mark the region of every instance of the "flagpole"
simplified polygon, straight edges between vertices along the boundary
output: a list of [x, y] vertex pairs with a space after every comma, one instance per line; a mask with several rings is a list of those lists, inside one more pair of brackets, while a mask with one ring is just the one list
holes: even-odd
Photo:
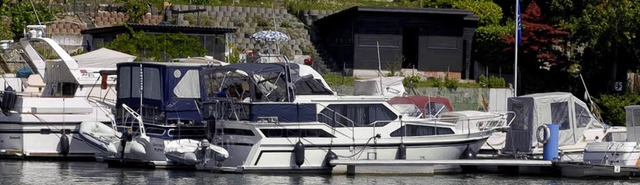
[[516, 27], [514, 37], [515, 35], [515, 43], [514, 41], [515, 47], [515, 55], [514, 74], [514, 96], [517, 96], [518, 90], [517, 92], [518, 86], [518, 45], [520, 41], [519, 34], [520, 12], [519, 1], [520, 0], [516, 0], [516, 4], [515, 25]]

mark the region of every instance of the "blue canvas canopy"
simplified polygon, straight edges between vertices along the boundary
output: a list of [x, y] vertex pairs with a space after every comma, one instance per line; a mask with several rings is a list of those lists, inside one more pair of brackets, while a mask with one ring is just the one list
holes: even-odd
[[[206, 68], [207, 64], [166, 63], [143, 62], [145, 63], [118, 63], [118, 96], [116, 104], [117, 108], [121, 108], [122, 104], [126, 104], [132, 108], [137, 110], [141, 107], [140, 103], [141, 85], [142, 87], [142, 97], [143, 117], [148, 118], [153, 118], [153, 121], [160, 122], [173, 119], [179, 119], [190, 120], [200, 122], [201, 118], [198, 112], [198, 103], [203, 97], [203, 88], [201, 88], [200, 74], [200, 70]], [[139, 68], [142, 67], [142, 72]]]

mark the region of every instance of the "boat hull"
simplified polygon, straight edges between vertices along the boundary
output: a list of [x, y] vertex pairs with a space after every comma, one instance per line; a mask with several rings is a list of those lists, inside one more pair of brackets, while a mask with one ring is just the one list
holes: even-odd
[[[272, 172], [300, 173], [331, 172], [332, 168], [328, 163], [331, 159], [327, 157], [329, 151], [335, 153], [338, 159], [363, 160], [389, 160], [400, 159], [399, 152], [401, 144], [406, 147], [406, 159], [433, 160], [460, 159], [466, 151], [471, 151], [476, 155], [493, 131], [483, 131], [469, 134], [457, 134], [432, 136], [396, 137], [379, 138], [375, 137], [357, 139], [317, 138], [307, 137], [299, 138], [293, 137], [275, 138], [263, 137], [259, 134], [255, 136], [228, 135], [217, 135], [213, 143], [226, 149], [229, 153], [229, 158], [223, 161], [203, 160], [206, 162], [197, 164], [196, 168], [200, 170], [221, 170], [241, 173], [254, 172]], [[304, 162], [299, 167], [296, 163], [296, 151], [295, 146], [299, 140], [304, 146]]]
[[[79, 123], [0, 123], [0, 156], [12, 158], [61, 158], [61, 157], [73, 159], [93, 159], [97, 150], [90, 146], [80, 137], [78, 133], [80, 125]], [[65, 156], [63, 148], [65, 140], [61, 138], [64, 132], [68, 139], [66, 140], [69, 151]]]

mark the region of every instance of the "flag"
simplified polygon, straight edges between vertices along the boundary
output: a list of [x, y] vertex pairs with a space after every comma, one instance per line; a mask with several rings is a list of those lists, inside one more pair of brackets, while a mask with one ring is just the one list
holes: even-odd
[[517, 45], [521, 45], [522, 33], [522, 26], [520, 12], [520, 5], [519, 0], [516, 0], [516, 30], [517, 28], [516, 37], [516, 43]]

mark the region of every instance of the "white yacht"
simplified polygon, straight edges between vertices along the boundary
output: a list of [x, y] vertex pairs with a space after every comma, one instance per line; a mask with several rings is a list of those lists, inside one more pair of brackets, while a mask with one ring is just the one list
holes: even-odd
[[[4, 157], [17, 157], [21, 158], [40, 157], [64, 157], [75, 158], [82, 157], [93, 158], [96, 151], [85, 143], [77, 134], [80, 123], [86, 121], [93, 121], [101, 123], [108, 123], [112, 122], [110, 108], [114, 104], [115, 92], [112, 87], [114, 83], [114, 78], [109, 71], [100, 72], [98, 68], [85, 69], [79, 64], [59, 45], [52, 39], [44, 37], [45, 25], [29, 25], [25, 31], [26, 38], [21, 39], [19, 48], [15, 48], [28, 65], [32, 73], [13, 77], [4, 75], [2, 79], [5, 87], [2, 96], [0, 119], [0, 154]], [[37, 53], [48, 49], [51, 53]]]
[[389, 98], [381, 96], [337, 96], [329, 87], [321, 76], [309, 66], [296, 64], [280, 63], [249, 64], [243, 63], [202, 70], [201, 74], [205, 83], [207, 98], [202, 107], [203, 117], [212, 126], [207, 135], [213, 144], [224, 147], [229, 153], [229, 158], [223, 161], [213, 161], [214, 156], [206, 156], [195, 166], [199, 169], [241, 172], [330, 172], [332, 168], [328, 161], [335, 159], [370, 160], [383, 159], [446, 159], [473, 158], [480, 148], [495, 129], [479, 130], [464, 124], [458, 129], [459, 124], [415, 117], [404, 116], [385, 101]]
[[196, 162], [196, 158], [208, 152], [220, 159], [224, 159], [227, 155], [224, 149], [201, 141], [206, 139], [206, 126], [203, 122], [198, 106], [203, 97], [203, 90], [200, 86], [200, 70], [212, 64], [200, 63], [170, 63], [145, 62], [141, 63], [124, 63], [118, 64], [118, 90], [116, 105], [117, 110], [116, 119], [117, 124], [110, 126], [95, 122], [82, 122], [80, 134], [89, 143], [104, 154], [96, 157], [114, 166], [169, 167], [192, 167]]

